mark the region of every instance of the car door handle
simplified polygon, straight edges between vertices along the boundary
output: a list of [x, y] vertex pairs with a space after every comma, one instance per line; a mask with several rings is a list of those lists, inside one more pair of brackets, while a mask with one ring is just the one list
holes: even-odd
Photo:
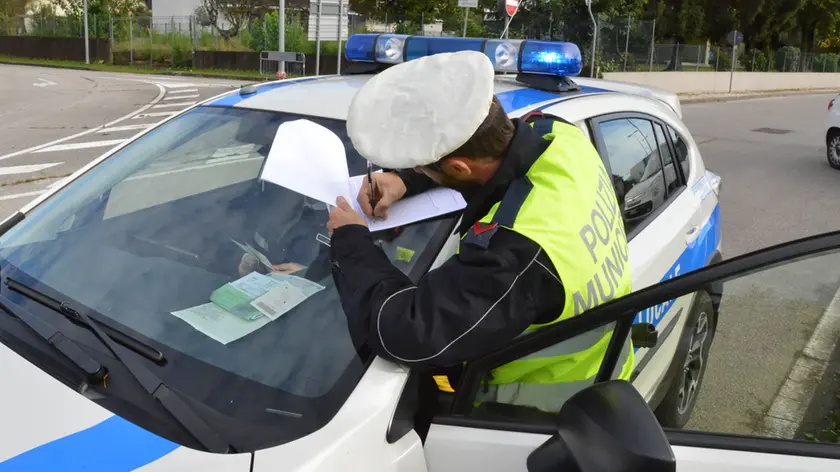
[[692, 243], [699, 237], [700, 233], [700, 225], [693, 225], [686, 233], [686, 243], [687, 245]]

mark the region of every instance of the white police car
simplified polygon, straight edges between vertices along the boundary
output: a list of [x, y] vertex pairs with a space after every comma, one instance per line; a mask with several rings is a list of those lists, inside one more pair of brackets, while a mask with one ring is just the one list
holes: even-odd
[[[721, 258], [720, 179], [705, 168], [673, 94], [620, 83], [568, 77], [578, 74], [582, 61], [577, 47], [564, 43], [358, 34], [348, 39], [346, 54], [356, 70], [341, 76], [303, 78], [248, 87], [200, 103], [101, 157], [0, 224], [0, 371], [5, 385], [0, 396], [0, 471], [75, 470], [330, 471], [570, 470], [570, 456], [580, 464], [583, 456], [616, 454], [628, 468], [643, 453], [663, 459], [643, 470], [667, 470], [669, 448], [658, 425], [681, 427], [692, 413], [715, 328], [721, 277], [751, 268], [742, 258], [729, 272], [697, 271]], [[574, 122], [597, 146], [615, 183], [629, 239], [629, 265], [610, 270], [630, 270], [635, 290], [677, 277], [674, 281], [599, 306], [598, 293], [590, 291], [591, 312], [529, 335], [454, 372], [417, 372], [372, 356], [350, 338], [329, 270], [326, 206], [257, 179], [269, 149], [285, 146], [273, 138], [280, 123], [305, 117], [332, 130], [344, 140], [351, 175], [363, 174], [366, 165], [346, 137], [344, 121], [354, 92], [384, 64], [462, 48], [485, 51], [499, 70], [495, 94], [514, 119], [538, 111]], [[614, 382], [599, 383], [571, 401], [576, 407], [561, 412], [567, 446], [553, 442], [531, 454], [553, 431], [556, 415], [505, 405], [475, 415], [472, 395], [489, 369], [613, 322], [616, 334], [601, 371], [610, 373], [633, 322], [654, 324], [659, 337], [641, 335], [631, 393]], [[377, 234], [378, 242], [394, 264], [415, 280], [453, 254], [458, 240], [451, 234], [459, 216], [455, 214]], [[295, 264], [294, 277], [274, 274], [271, 279], [292, 280], [306, 297], [281, 317], [241, 317], [220, 307], [241, 307], [237, 295], [258, 296], [267, 290], [265, 277], [240, 278], [244, 251], [264, 260], [264, 265]], [[715, 463], [702, 443], [673, 449], [679, 461], [700, 466]], [[600, 411], [600, 433], [573, 415]], [[580, 445], [608, 443], [628, 445], [626, 450], [588, 451]], [[447, 374], [455, 391], [450, 390], [437, 374]], [[647, 451], [632, 436], [649, 438]], [[657, 409], [657, 423], [645, 404]]]
[[830, 166], [836, 169], [840, 169], [840, 104], [837, 96], [829, 101], [828, 105], [825, 126], [827, 159]]

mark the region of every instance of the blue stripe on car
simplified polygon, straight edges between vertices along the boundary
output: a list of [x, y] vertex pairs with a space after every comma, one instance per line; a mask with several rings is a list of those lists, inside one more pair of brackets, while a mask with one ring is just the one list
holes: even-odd
[[570, 98], [576, 96], [601, 92], [609, 92], [607, 90], [591, 87], [580, 86], [579, 92], [560, 93], [556, 93], [530, 88], [523, 88], [497, 93], [496, 96], [506, 112], [510, 113], [516, 110], [529, 107], [538, 103], [555, 99]]
[[130, 471], [154, 462], [177, 449], [179, 445], [154, 434], [118, 416], [113, 416], [89, 428], [44, 444], [17, 455], [0, 463], [0, 472], [42, 472], [60, 470], [64, 472], [113, 472]]
[[[687, 247], [664, 276], [661, 282], [702, 268], [708, 265], [719, 245], [721, 238], [720, 207], [718, 203], [709, 219], [700, 231], [698, 238]], [[665, 318], [676, 299], [648, 308], [638, 313], [634, 323], [650, 323], [656, 326]]]

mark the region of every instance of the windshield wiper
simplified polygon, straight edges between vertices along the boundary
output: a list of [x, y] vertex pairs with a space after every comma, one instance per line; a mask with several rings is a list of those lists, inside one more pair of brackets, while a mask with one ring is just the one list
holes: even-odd
[[9, 315], [18, 319], [40, 337], [66, 357], [70, 361], [85, 372], [91, 381], [101, 382], [107, 373], [107, 369], [100, 363], [83, 351], [75, 342], [68, 338], [57, 328], [51, 324], [35, 316], [13, 302], [0, 295], [0, 308]]
[[[82, 323], [93, 331], [100, 340], [128, 370], [131, 374], [151, 396], [157, 400], [170, 415], [177, 422], [211, 453], [227, 453], [236, 452], [232, 446], [220, 437], [183, 399], [180, 395], [171, 389], [158, 377], [148, 369], [135, 358], [122, 355], [114, 340], [99, 327], [97, 323], [84, 313], [77, 311], [65, 303], [61, 303], [58, 312], [67, 317]], [[6, 283], [9, 288], [39, 303], [38, 297], [50, 298], [44, 294], [13, 279], [6, 277]]]
[[[6, 278], [6, 285], [13, 291], [20, 293], [42, 305], [60, 313], [76, 324], [89, 328], [86, 322], [81, 319], [76, 311], [68, 307], [63, 303], [47, 295], [29, 287], [11, 278]], [[110, 338], [117, 343], [159, 364], [165, 363], [165, 358], [162, 352], [150, 346], [135, 338], [95, 320], [91, 320], [107, 333]]]

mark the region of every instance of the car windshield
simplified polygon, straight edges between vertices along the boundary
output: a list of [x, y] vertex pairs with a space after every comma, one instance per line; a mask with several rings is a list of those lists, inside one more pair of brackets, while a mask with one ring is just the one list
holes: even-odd
[[[351, 176], [365, 173], [366, 163], [353, 148], [342, 121], [247, 109], [201, 106], [160, 126], [97, 165], [31, 211], [24, 220], [0, 238], [3, 277], [12, 277], [58, 299], [90, 311], [92, 316], [161, 350], [169, 361], [163, 366], [148, 365], [169, 385], [227, 417], [262, 428], [241, 431], [255, 449], [292, 440], [321, 427], [334, 415], [361, 377], [369, 360], [351, 340], [332, 276], [327, 233], [328, 206], [257, 178], [272, 145], [279, 124], [289, 120], [308, 119], [333, 130], [344, 142]], [[427, 270], [454, 225], [454, 214], [375, 235], [377, 243], [399, 269], [414, 279]]]

